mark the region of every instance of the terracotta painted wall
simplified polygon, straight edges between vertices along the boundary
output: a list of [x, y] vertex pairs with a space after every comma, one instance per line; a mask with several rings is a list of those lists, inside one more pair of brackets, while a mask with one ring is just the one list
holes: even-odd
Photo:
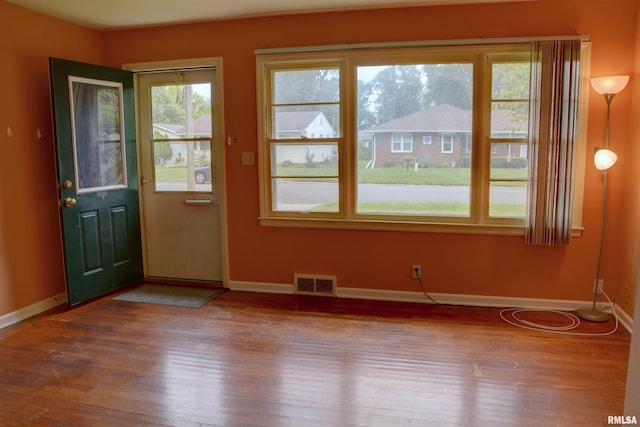
[[[630, 230], [629, 234], [627, 272], [624, 294], [635, 300], [635, 312], [634, 319], [640, 319], [640, 293], [638, 289], [640, 282], [638, 275], [638, 266], [640, 258], [640, 190], [640, 168], [635, 167], [632, 175], [629, 196], [632, 206], [628, 211], [629, 217], [627, 221]], [[631, 342], [627, 375], [627, 382], [624, 411], [624, 415], [634, 415], [640, 413], [640, 371], [640, 321], [634, 320], [633, 335]], [[635, 166], [640, 164], [640, 121], [632, 119], [631, 134], [631, 158]], [[632, 118], [640, 117], [640, 84], [635, 84], [633, 90]], [[632, 78], [636, 79], [640, 78], [640, 33], [636, 32], [636, 38], [637, 42], [636, 46], [635, 67]], [[637, 17], [640, 27], [640, 10]]]
[[[17, 310], [64, 292], [64, 282], [57, 202], [54, 151], [48, 81], [48, 57], [56, 56], [96, 63], [102, 62], [102, 41], [99, 33], [44, 16], [0, 0], [0, 81], [4, 83], [0, 102], [0, 316]], [[12, 137], [7, 134], [7, 127], [12, 129]], [[39, 128], [42, 134], [41, 139], [36, 135]]]
[[[301, 272], [338, 275], [339, 286], [410, 291], [419, 291], [417, 283], [410, 278], [410, 265], [422, 264], [427, 290], [434, 292], [540, 298], [589, 300], [595, 273], [599, 232], [601, 176], [588, 162], [585, 181], [584, 234], [565, 248], [529, 247], [518, 237], [362, 231], [265, 228], [258, 224], [258, 168], [241, 166], [241, 151], [257, 151], [255, 93], [255, 49], [262, 48], [359, 42], [377, 42], [409, 40], [585, 34], [593, 38], [592, 65], [593, 76], [632, 73], [635, 41], [637, 0], [543, 0], [510, 4], [395, 9], [248, 19], [105, 33], [105, 62], [113, 67], [125, 63], [221, 55], [224, 59], [226, 134], [237, 138], [238, 144], [226, 148], [228, 195], [230, 280], [290, 284], [294, 272]], [[621, 160], [610, 176], [609, 222], [603, 271], [606, 289], [628, 313], [633, 313], [631, 298], [624, 298], [623, 271], [628, 260], [620, 258], [621, 251], [628, 250], [626, 213], [629, 209], [627, 179], [639, 163], [629, 158], [631, 89], [615, 98], [612, 116], [611, 146], [619, 152]], [[591, 91], [588, 152], [601, 143], [604, 132], [605, 105], [602, 98]]]
[[[239, 141], [226, 152], [228, 195], [230, 280], [290, 284], [294, 271], [337, 275], [340, 286], [411, 291], [420, 291], [408, 273], [411, 264], [422, 264], [426, 287], [433, 292], [540, 298], [588, 300], [595, 272], [600, 216], [601, 175], [587, 164], [584, 211], [584, 235], [565, 248], [528, 247], [517, 237], [359, 231], [265, 228], [258, 225], [258, 168], [241, 166], [242, 151], [257, 151], [255, 100], [255, 49], [260, 48], [355, 42], [577, 34], [592, 36], [592, 75], [633, 74], [638, 0], [546, 0], [510, 4], [396, 9], [237, 20], [106, 33], [102, 34], [19, 8], [0, 0], [0, 77], [6, 84], [0, 110], [0, 208], [0, 316], [64, 291], [63, 282], [49, 101], [47, 58], [53, 56], [114, 66], [134, 62], [213, 56], [224, 57], [226, 133]], [[640, 132], [632, 126], [631, 107], [634, 91], [629, 88], [615, 98], [612, 114], [611, 146], [620, 154], [620, 161], [610, 175], [609, 217], [603, 273], [607, 290], [627, 313], [632, 314], [637, 266], [638, 197], [636, 193], [640, 158], [632, 143]], [[604, 132], [605, 103], [591, 91], [588, 152], [601, 143]], [[36, 138], [37, 128], [42, 130], [43, 139]], [[5, 129], [10, 126], [14, 136], [8, 137]]]
[[[628, 162], [632, 165], [628, 179], [629, 183], [624, 196], [628, 206], [624, 211], [624, 218], [626, 242], [620, 253], [623, 266], [623, 276], [621, 281], [620, 298], [625, 302], [637, 300], [638, 288], [640, 284], [639, 276], [640, 254], [640, 167], [640, 123], [637, 119], [640, 115], [640, 83], [631, 86], [632, 102], [630, 128]], [[640, 31], [636, 31], [636, 39], [635, 66], [631, 77], [632, 81], [640, 82]], [[640, 28], [640, 9], [639, 11], [637, 28]]]

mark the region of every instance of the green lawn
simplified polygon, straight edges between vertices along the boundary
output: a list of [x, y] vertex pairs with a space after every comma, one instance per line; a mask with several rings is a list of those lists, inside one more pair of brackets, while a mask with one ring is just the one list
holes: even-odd
[[162, 182], [171, 181], [178, 181], [183, 182], [187, 181], [187, 166], [156, 166], [155, 172], [157, 181], [164, 181]]
[[[376, 203], [358, 203], [358, 213], [409, 215], [450, 216], [469, 216], [469, 203], [448, 203], [428, 202], [406, 203], [395, 203], [391, 202], [387, 203], [380, 202]], [[490, 215], [496, 217], [525, 217], [525, 206], [509, 205], [492, 205]], [[335, 212], [338, 208], [337, 204], [327, 204], [318, 206], [312, 210], [324, 212]]]
[[[470, 185], [470, 168], [449, 168], [445, 167], [421, 168], [416, 171], [401, 166], [383, 167], [377, 167], [373, 169], [366, 169], [360, 163], [357, 173], [358, 183], [375, 184], [403, 184], [426, 185]], [[326, 178], [338, 176], [338, 168], [336, 163], [314, 163], [315, 167], [297, 164], [286, 166], [278, 166], [276, 170], [277, 176], [286, 177], [291, 180], [308, 181], [307, 177], [326, 177], [314, 179], [312, 181], [332, 181], [336, 178]], [[187, 181], [187, 166], [156, 166], [156, 180], [161, 181]], [[511, 179], [515, 178], [526, 179], [526, 169], [492, 169], [492, 178], [497, 179], [506, 178]], [[505, 186], [526, 186], [523, 182], [505, 182], [498, 185]]]
[[[398, 184], [421, 185], [470, 185], [470, 168], [454, 168], [442, 167], [420, 168], [416, 171], [410, 168], [399, 165], [387, 167], [381, 166], [371, 169], [364, 169], [364, 163], [360, 162], [358, 166], [357, 175], [357, 183], [376, 184]], [[287, 177], [291, 180], [302, 181], [308, 181], [307, 177], [318, 177], [312, 181], [324, 181], [331, 180], [338, 176], [338, 168], [336, 163], [313, 163], [314, 167], [309, 167], [303, 164], [291, 164], [286, 166], [278, 165], [276, 169], [276, 176]], [[504, 169], [495, 168], [491, 170], [493, 179], [527, 179], [527, 169], [504, 168]], [[499, 182], [500, 186], [525, 186], [525, 182]]]

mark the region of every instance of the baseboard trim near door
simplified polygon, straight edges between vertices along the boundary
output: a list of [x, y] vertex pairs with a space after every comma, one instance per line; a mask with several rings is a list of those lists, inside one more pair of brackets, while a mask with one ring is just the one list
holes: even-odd
[[0, 317], [0, 330], [37, 315], [65, 303], [67, 299], [66, 297], [66, 293], [62, 293], [35, 303], [20, 309], [1, 316]]
[[[432, 298], [440, 304], [482, 307], [511, 308], [522, 308], [540, 310], [553, 310], [572, 311], [582, 308], [591, 306], [592, 301], [563, 300], [527, 298], [437, 293], [428, 293]], [[344, 287], [337, 287], [337, 297], [343, 298], [433, 304], [422, 292], [382, 290]], [[229, 281], [229, 290], [265, 293], [294, 294], [294, 284], [277, 284], [254, 282]], [[621, 325], [631, 334], [633, 329], [633, 319], [623, 310], [616, 308], [617, 317]], [[597, 308], [610, 312], [608, 304], [599, 303]]]

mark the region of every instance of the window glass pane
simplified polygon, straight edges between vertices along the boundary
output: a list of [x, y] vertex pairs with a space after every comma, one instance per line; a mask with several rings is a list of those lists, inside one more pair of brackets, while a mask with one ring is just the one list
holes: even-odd
[[405, 215], [470, 216], [470, 168], [472, 120], [473, 65], [466, 63], [438, 63], [357, 67], [358, 84], [357, 89], [358, 158], [357, 169], [357, 213]]
[[338, 177], [338, 147], [337, 143], [331, 144], [301, 144], [297, 143], [283, 144], [272, 144], [272, 176], [296, 176], [300, 177], [309, 176], [313, 176]]
[[529, 98], [530, 76], [530, 64], [527, 62], [501, 62], [492, 64], [492, 100], [524, 100]]
[[527, 180], [528, 176], [528, 143], [493, 143], [491, 146], [491, 161], [490, 178], [493, 180], [499, 179], [503, 180], [508, 179], [514, 179]]
[[494, 217], [525, 217], [527, 194], [528, 166], [527, 150], [529, 146], [525, 143], [492, 143], [490, 177], [491, 181], [490, 192], [490, 201], [489, 216]]
[[527, 193], [526, 182], [504, 182], [496, 181], [491, 183], [490, 190], [490, 201], [489, 216], [495, 217], [524, 218], [526, 213], [527, 197]]
[[87, 82], [79, 79], [72, 81], [71, 87], [74, 154], [75, 158], [76, 180], [79, 192], [99, 191], [106, 188], [121, 187], [126, 186], [121, 113], [121, 107], [122, 103], [120, 86], [114, 86], [107, 82], [103, 85], [96, 81]]
[[527, 138], [528, 134], [529, 116], [529, 107], [528, 102], [523, 101], [513, 102], [493, 102], [491, 114], [491, 138]]
[[155, 173], [155, 191], [196, 191], [209, 192], [213, 191], [214, 175], [211, 168], [212, 161], [211, 145], [210, 141], [154, 141]]
[[339, 193], [338, 178], [272, 178], [272, 197], [273, 203], [272, 210], [277, 211], [304, 212], [314, 211], [317, 212], [338, 212]]
[[298, 104], [321, 103], [330, 103], [339, 102], [340, 98], [340, 88], [339, 69], [335, 68], [316, 68], [312, 69], [277, 71], [273, 71], [273, 104]]
[[341, 133], [340, 129], [339, 110], [339, 105], [335, 104], [329, 105], [298, 106], [294, 107], [275, 107], [273, 117], [272, 138], [276, 139], [325, 138], [334, 138], [339, 137]]
[[211, 83], [193, 84], [184, 84], [164, 85], [151, 87], [151, 108], [153, 124], [153, 143], [155, 191], [166, 191], [213, 192], [215, 174], [211, 167], [212, 163], [211, 138], [212, 134]]
[[155, 86], [151, 88], [152, 106], [152, 118], [154, 129], [154, 138], [160, 137], [167, 138], [193, 137], [197, 136], [204, 137], [211, 137], [211, 84], [182, 84]]
[[[529, 116], [529, 105], [530, 67], [529, 62], [501, 62], [492, 64], [492, 91], [491, 138], [521, 138], [526, 140], [528, 136]], [[490, 200], [489, 217], [518, 218], [524, 218], [526, 211], [528, 167], [528, 144], [524, 142], [496, 143], [491, 143], [490, 190]]]
[[403, 164], [390, 164], [373, 169], [367, 168], [365, 163], [358, 162], [357, 213], [378, 213], [404, 215], [430, 215], [469, 216], [470, 181], [469, 168], [440, 166], [436, 167], [415, 167], [414, 161], [408, 161]]

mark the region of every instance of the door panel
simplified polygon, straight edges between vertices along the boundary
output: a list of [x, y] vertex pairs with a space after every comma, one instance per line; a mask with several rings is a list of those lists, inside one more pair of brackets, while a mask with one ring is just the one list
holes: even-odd
[[99, 215], [97, 211], [90, 211], [88, 212], [80, 212], [79, 216], [81, 225], [80, 230], [81, 246], [83, 262], [83, 275], [87, 276], [95, 272], [103, 271], [103, 264], [102, 243], [100, 237]]
[[216, 90], [216, 69], [206, 69], [138, 74], [138, 86], [141, 165], [146, 274], [151, 277], [208, 281], [219, 281], [223, 279], [222, 260], [221, 213], [217, 153], [219, 152], [221, 99]]
[[135, 116], [133, 102], [133, 74], [127, 71], [59, 59], [50, 58], [51, 90], [54, 118], [63, 241], [68, 303], [73, 305], [125, 286], [143, 277], [137, 177], [135, 134]]

